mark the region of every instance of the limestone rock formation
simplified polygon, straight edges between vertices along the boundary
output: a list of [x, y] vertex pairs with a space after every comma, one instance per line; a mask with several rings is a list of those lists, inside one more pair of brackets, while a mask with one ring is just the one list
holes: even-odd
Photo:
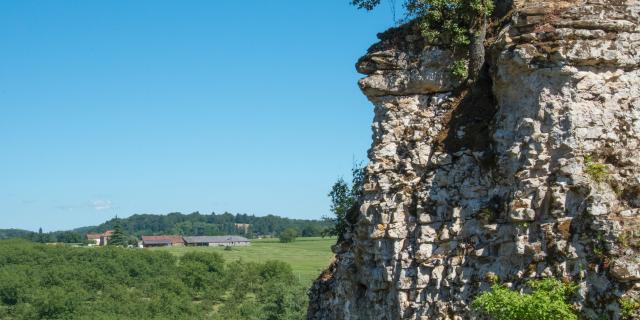
[[470, 303], [476, 295], [488, 289], [496, 274], [500, 281], [518, 289], [530, 278], [555, 277], [580, 284], [576, 307], [586, 319], [620, 319], [620, 298], [640, 296], [640, 0], [516, 0], [510, 13], [494, 26], [488, 40], [486, 74], [469, 89], [449, 75], [450, 54], [446, 49], [425, 45], [411, 24], [386, 31], [356, 66], [366, 76], [359, 85], [375, 107], [372, 144], [359, 216], [344, 241], [334, 246], [335, 261], [315, 283], [310, 294], [309, 319], [476, 319]]

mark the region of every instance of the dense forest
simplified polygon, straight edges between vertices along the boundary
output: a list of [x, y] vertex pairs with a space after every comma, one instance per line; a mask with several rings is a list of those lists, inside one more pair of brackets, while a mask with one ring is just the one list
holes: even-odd
[[[173, 213], [165, 215], [137, 214], [126, 218], [115, 218], [99, 225], [79, 228], [69, 231], [59, 231], [43, 233], [17, 229], [0, 229], [0, 240], [16, 238], [21, 238], [36, 242], [47, 243], [59, 242], [70, 243], [83, 243], [85, 234], [102, 232], [114, 229], [118, 224], [123, 232], [130, 236], [172, 234], [189, 236], [196, 235], [240, 235], [252, 238], [263, 236], [276, 236], [286, 229], [295, 229], [301, 237], [320, 236], [333, 226], [333, 221], [292, 219], [271, 215], [260, 217], [244, 214], [232, 214], [228, 213], [204, 215], [197, 212], [189, 214]], [[241, 226], [249, 224], [248, 229]]]
[[288, 264], [275, 261], [256, 263], [237, 261], [226, 263], [220, 255], [212, 252], [192, 252], [178, 258], [166, 252], [130, 249], [114, 247], [100, 248], [78, 248], [38, 244], [21, 240], [0, 240], [0, 319], [14, 320], [21, 319], [259, 319], [303, 319], [306, 308], [306, 294]]

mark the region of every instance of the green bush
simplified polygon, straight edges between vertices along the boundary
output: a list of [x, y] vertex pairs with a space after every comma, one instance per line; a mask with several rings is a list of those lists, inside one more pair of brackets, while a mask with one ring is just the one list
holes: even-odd
[[455, 76], [463, 79], [468, 77], [468, 61], [465, 59], [460, 59], [453, 62], [451, 69], [451, 73]]
[[136, 319], [303, 319], [306, 306], [306, 294], [288, 263], [269, 261], [263, 263], [225, 262], [220, 254], [209, 252], [190, 252], [179, 259], [165, 251], [129, 249], [117, 247], [81, 248], [50, 246], [23, 241], [0, 241], [0, 320], [67, 319], [99, 319], [103, 320]]
[[528, 282], [528, 286], [531, 290], [531, 293], [522, 294], [500, 285], [493, 285], [491, 291], [480, 294], [472, 303], [473, 308], [483, 314], [490, 317], [495, 320], [577, 320], [578, 318], [571, 305], [567, 302], [569, 297], [574, 294], [576, 287], [572, 285], [567, 285], [555, 279], [545, 279], [541, 280], [535, 280]]
[[632, 319], [632, 318], [637, 311], [640, 310], [640, 301], [632, 298], [621, 298], [620, 301], [621, 311], [621, 315], [622, 319]]
[[279, 237], [279, 241], [283, 243], [289, 243], [295, 241], [299, 234], [297, 230], [292, 228], [287, 228], [280, 233]]
[[584, 172], [591, 177], [594, 181], [598, 182], [602, 182], [607, 180], [609, 174], [606, 165], [599, 163], [595, 162], [591, 156], [585, 156], [584, 161], [585, 167]]

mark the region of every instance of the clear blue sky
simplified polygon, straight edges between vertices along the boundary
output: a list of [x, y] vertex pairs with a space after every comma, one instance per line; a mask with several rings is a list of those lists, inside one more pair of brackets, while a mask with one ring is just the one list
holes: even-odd
[[348, 177], [353, 161], [365, 159], [371, 136], [372, 107], [358, 89], [354, 63], [376, 39], [375, 35], [394, 24], [390, 9], [386, 5], [371, 13], [357, 10], [345, 0], [311, 1], [177, 1], [146, 0], [64, 1], [0, 0], [0, 228], [16, 228], [57, 230], [97, 224], [113, 217], [142, 213], [194, 212], [234, 212], [260, 215], [273, 214], [297, 218], [319, 218], [328, 212], [329, 202], [326, 195], [332, 183], [340, 176]]

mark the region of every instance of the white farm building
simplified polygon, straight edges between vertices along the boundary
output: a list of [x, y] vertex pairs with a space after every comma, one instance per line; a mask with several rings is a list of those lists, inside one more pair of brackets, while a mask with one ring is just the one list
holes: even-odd
[[186, 246], [250, 246], [250, 240], [244, 237], [240, 236], [184, 236], [183, 238]]

